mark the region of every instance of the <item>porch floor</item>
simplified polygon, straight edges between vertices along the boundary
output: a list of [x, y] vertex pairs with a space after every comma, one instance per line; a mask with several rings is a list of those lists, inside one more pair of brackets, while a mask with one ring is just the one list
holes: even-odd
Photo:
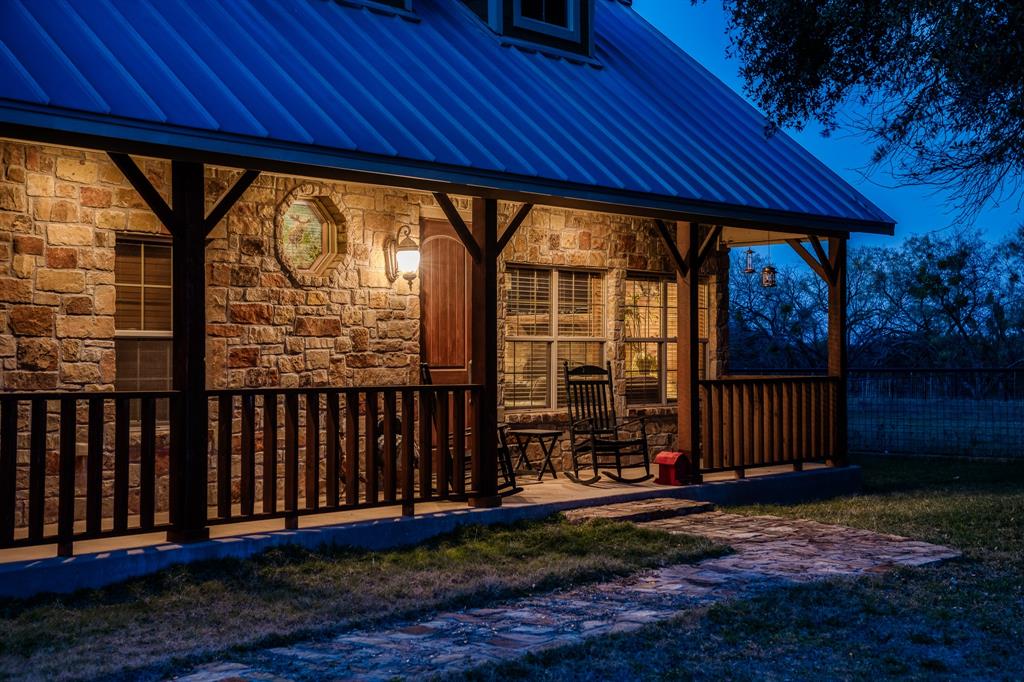
[[463, 502], [437, 502], [417, 504], [415, 517], [402, 517], [399, 506], [344, 511], [300, 517], [298, 530], [285, 530], [281, 519], [212, 526], [210, 540], [189, 545], [168, 544], [164, 532], [79, 542], [75, 544], [75, 557], [59, 558], [53, 545], [0, 551], [0, 597], [25, 597], [44, 592], [70, 592], [84, 588], [94, 588], [162, 570], [172, 565], [204, 560], [249, 557], [275, 546], [290, 544], [313, 548], [329, 543], [377, 550], [420, 543], [469, 523], [489, 525], [538, 518], [569, 509], [660, 497], [670, 497], [727, 504], [786, 503], [853, 493], [860, 489], [859, 467], [836, 468], [807, 463], [802, 472], [794, 472], [791, 465], [748, 470], [746, 479], [738, 480], [730, 473], [708, 474], [703, 484], [678, 487], [660, 486], [651, 481], [630, 485], [604, 480], [592, 486], [577, 485], [562, 476], [539, 483], [524, 482], [522, 493], [504, 499], [502, 508], [473, 510]]

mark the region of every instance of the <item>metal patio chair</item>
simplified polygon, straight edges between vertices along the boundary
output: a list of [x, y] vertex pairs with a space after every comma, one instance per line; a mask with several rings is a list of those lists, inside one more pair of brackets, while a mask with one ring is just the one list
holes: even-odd
[[[593, 365], [584, 365], [570, 369], [567, 361], [563, 365], [567, 406], [569, 413], [569, 429], [573, 474], [565, 474], [576, 482], [589, 485], [598, 481], [602, 475], [620, 483], [638, 483], [652, 478], [645, 418], [617, 419], [614, 404], [614, 389], [610, 362], [605, 368]], [[644, 475], [636, 478], [625, 477], [622, 470], [644, 468]], [[585, 479], [580, 476], [580, 469], [589, 465], [594, 475]]]

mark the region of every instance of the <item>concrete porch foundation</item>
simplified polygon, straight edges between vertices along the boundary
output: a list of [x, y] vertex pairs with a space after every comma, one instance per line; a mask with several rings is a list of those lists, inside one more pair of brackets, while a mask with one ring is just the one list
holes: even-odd
[[857, 493], [861, 486], [861, 468], [854, 466], [840, 468], [810, 467], [795, 473], [788, 466], [751, 471], [747, 478], [737, 480], [728, 475], [708, 476], [702, 485], [667, 487], [648, 482], [632, 486], [603, 481], [593, 486], [576, 485], [563, 477], [525, 486], [523, 493], [505, 499], [502, 508], [473, 510], [456, 503], [418, 504], [416, 517], [400, 517], [398, 507], [343, 512], [303, 517], [297, 530], [282, 530], [280, 520], [213, 527], [211, 540], [187, 545], [167, 544], [162, 533], [77, 543], [75, 557], [54, 558], [52, 546], [0, 551], [0, 596], [23, 598], [43, 593], [69, 593], [82, 589], [97, 588], [153, 573], [177, 564], [228, 558], [243, 559], [284, 544], [315, 549], [325, 544], [379, 550], [418, 544], [468, 524], [504, 524], [545, 517], [560, 511], [658, 497], [680, 498], [729, 505], [768, 503], [786, 504]]

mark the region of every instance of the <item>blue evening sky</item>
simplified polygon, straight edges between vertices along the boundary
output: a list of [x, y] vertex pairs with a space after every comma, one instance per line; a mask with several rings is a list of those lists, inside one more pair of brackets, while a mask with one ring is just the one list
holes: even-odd
[[[864, 139], [840, 132], [828, 138], [822, 137], [819, 130], [809, 128], [803, 132], [786, 131], [897, 221], [896, 239], [912, 234], [928, 232], [951, 227], [956, 217], [943, 196], [928, 188], [914, 187], [895, 187], [892, 178], [879, 171], [865, 180], [862, 172], [870, 161], [871, 147]], [[693, 6], [689, 0], [634, 0], [634, 7], [643, 16], [737, 92], [742, 93], [742, 79], [738, 76], [739, 62], [726, 59], [725, 53], [728, 43], [726, 32], [726, 16], [719, 0], [709, 0], [704, 4]], [[1024, 221], [1024, 214], [1016, 211], [1016, 203], [1011, 201], [1001, 206], [989, 207], [978, 216], [976, 226], [992, 239], [999, 239]], [[859, 235], [852, 243], [885, 245], [894, 243], [891, 238]]]

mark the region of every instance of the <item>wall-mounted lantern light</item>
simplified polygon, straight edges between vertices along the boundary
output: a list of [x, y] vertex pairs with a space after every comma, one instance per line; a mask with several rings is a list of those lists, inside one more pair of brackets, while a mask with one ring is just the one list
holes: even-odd
[[770, 265], [765, 265], [761, 272], [761, 283], [763, 288], [772, 288], [776, 287], [777, 281], [777, 269]]
[[411, 236], [411, 229], [407, 226], [402, 226], [399, 230], [396, 238], [388, 238], [383, 244], [385, 260], [385, 271], [389, 281], [394, 282], [400, 275], [408, 281], [410, 288], [418, 273], [420, 262], [420, 252], [418, 244]]

